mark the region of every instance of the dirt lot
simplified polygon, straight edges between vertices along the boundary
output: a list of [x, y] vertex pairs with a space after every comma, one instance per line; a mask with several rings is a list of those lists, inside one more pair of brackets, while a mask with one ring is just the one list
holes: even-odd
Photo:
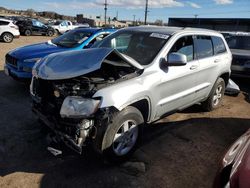
[[238, 97], [234, 97], [226, 96], [222, 107], [216, 111], [208, 113], [201, 110], [198, 105], [184, 111], [170, 116], [144, 130], [144, 137], [139, 148], [131, 160], [145, 163], [146, 167], [146, 172], [135, 175], [121, 166], [112, 166], [105, 163], [88, 149], [83, 156], [79, 156], [67, 150], [61, 157], [55, 157], [47, 152], [45, 138], [46, 136], [36, 118], [31, 112], [29, 94], [27, 85], [19, 83], [4, 75], [3, 70], [4, 57], [5, 53], [14, 48], [24, 45], [42, 41], [47, 41], [48, 37], [36, 37], [21, 37], [10, 44], [0, 43], [0, 110], [1, 114], [0, 123], [0, 187], [40, 187], [44, 188], [53, 187], [167, 187], [211, 187], [218, 165], [218, 161], [232, 142], [250, 127], [250, 105], [247, 92], [250, 92], [250, 82], [243, 79], [236, 80], [240, 85], [243, 91]]

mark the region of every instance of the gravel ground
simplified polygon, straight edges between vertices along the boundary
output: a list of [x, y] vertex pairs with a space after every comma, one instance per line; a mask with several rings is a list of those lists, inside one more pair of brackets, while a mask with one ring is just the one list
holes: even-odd
[[241, 86], [242, 90], [240, 95], [236, 97], [226, 96], [222, 107], [212, 112], [203, 112], [199, 106], [194, 106], [184, 111], [170, 116], [144, 129], [144, 136], [139, 148], [134, 155], [131, 161], [144, 162], [139, 164], [145, 164], [145, 168], [135, 173], [127, 169], [123, 166], [113, 166], [105, 163], [88, 148], [83, 156], [79, 156], [66, 149], [62, 156], [55, 157], [46, 151], [46, 135], [36, 118], [31, 112], [28, 85], [19, 83], [4, 75], [3, 71], [4, 55], [10, 50], [17, 47], [37, 42], [46, 41], [50, 39], [47, 37], [33, 36], [35, 37], [22, 37], [13, 41], [11, 44], [0, 43], [0, 110], [1, 114], [0, 123], [0, 188], [11, 187], [39, 187], [43, 188], [54, 187], [150, 187], [172, 187], [176, 188], [191, 187], [211, 187], [219, 162], [225, 151], [234, 141], [250, 127], [250, 108], [248, 92], [250, 92], [250, 88], [249, 81], [242, 79], [234, 80]]

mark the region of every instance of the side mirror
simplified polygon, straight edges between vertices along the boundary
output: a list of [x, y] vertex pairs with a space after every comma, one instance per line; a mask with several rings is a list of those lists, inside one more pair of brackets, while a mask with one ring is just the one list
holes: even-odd
[[183, 66], [187, 64], [187, 59], [186, 55], [179, 53], [170, 53], [167, 58], [167, 61], [165, 57], [165, 62], [166, 62], [168, 66]]

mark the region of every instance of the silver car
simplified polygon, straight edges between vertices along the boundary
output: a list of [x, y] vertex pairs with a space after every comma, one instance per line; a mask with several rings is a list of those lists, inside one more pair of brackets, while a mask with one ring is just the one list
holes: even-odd
[[225, 86], [229, 80], [232, 55], [222, 35], [214, 31], [201, 29], [144, 26], [124, 29], [118, 31], [104, 39], [93, 48], [82, 51], [66, 52], [49, 55], [36, 64], [33, 70], [33, 77], [30, 90], [33, 101], [33, 110], [45, 124], [51, 128], [55, 134], [55, 141], [62, 141], [68, 146], [79, 153], [83, 152], [83, 146], [90, 144], [110, 161], [122, 161], [131, 155], [135, 149], [141, 132], [142, 124], [153, 122], [169, 114], [186, 108], [194, 104], [200, 103], [206, 110], [210, 111], [220, 106], [225, 90]]

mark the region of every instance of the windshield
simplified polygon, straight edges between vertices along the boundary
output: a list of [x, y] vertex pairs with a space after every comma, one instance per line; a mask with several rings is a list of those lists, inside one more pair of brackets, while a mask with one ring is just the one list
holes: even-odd
[[250, 36], [229, 36], [231, 37], [227, 37], [226, 39], [228, 43], [229, 48], [231, 49], [235, 49], [250, 50]]
[[164, 45], [166, 42], [169, 36], [164, 34], [157, 33], [132, 31], [123, 30], [121, 31], [109, 36], [103, 40], [97, 45], [92, 46], [95, 47], [100, 47], [113, 48], [119, 51], [119, 52], [131, 57], [132, 58], [142, 65], [146, 65], [150, 64], [155, 57]]
[[56, 44], [56, 45], [69, 48], [78, 46], [79, 45], [88, 39], [92, 34], [92, 33], [84, 31], [85, 30], [72, 30], [54, 39], [52, 39], [52, 43]]
[[63, 21], [57, 21], [52, 25], [60, 25], [62, 22]]

